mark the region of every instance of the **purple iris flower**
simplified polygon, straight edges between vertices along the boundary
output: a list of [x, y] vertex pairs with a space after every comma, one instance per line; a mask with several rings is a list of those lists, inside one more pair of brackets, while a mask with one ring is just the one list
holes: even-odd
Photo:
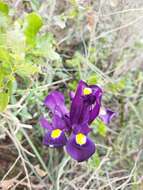
[[[95, 145], [92, 140], [87, 136], [91, 130], [89, 126], [96, 117], [100, 117], [103, 121], [108, 123], [115, 113], [108, 109], [104, 110], [101, 110], [101, 105], [102, 91], [100, 87], [96, 85], [89, 85], [85, 83], [85, 82], [81, 80], [78, 85], [76, 92], [71, 92], [70, 94], [71, 102], [70, 111], [66, 108], [63, 94], [57, 91], [52, 92], [45, 98], [44, 102], [45, 106], [51, 110], [53, 117], [51, 124], [42, 116], [40, 119], [40, 123], [42, 127], [46, 130], [44, 137], [43, 143], [48, 146], [53, 147], [60, 147], [66, 145], [66, 149], [69, 155], [73, 158], [79, 162], [83, 161], [88, 160], [88, 158], [94, 154], [95, 150]], [[67, 141], [66, 132], [69, 137]]]
[[68, 141], [66, 147], [67, 152], [71, 155], [71, 157], [75, 159], [80, 162], [80, 161], [87, 160], [95, 151], [95, 145], [87, 135], [91, 130], [91, 128], [89, 128], [89, 124], [98, 116], [100, 108], [101, 102], [102, 92], [101, 88], [96, 85], [87, 85], [84, 81], [80, 81], [77, 88], [76, 93], [70, 93], [70, 96], [72, 100], [70, 111], [70, 121], [72, 126], [73, 132]]

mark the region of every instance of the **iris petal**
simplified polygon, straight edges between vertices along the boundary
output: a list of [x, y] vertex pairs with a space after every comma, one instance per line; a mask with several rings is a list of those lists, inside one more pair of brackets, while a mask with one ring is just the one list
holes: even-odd
[[66, 125], [63, 119], [57, 115], [55, 113], [53, 116], [52, 122], [53, 128], [65, 129], [66, 127]]
[[89, 116], [88, 111], [88, 106], [84, 100], [82, 96], [83, 94], [83, 90], [86, 85], [86, 83], [85, 82], [81, 80], [78, 85], [75, 95], [72, 101], [70, 111], [70, 115], [71, 125], [76, 124], [78, 124], [84, 122], [86, 119], [87, 121], [87, 116]]
[[97, 89], [94, 95], [92, 95], [95, 99], [95, 103], [91, 106], [90, 115], [89, 113], [90, 117], [88, 122], [90, 125], [95, 118], [96, 120], [96, 118], [99, 114], [100, 109], [101, 105], [102, 93], [102, 91], [99, 87], [98, 91]]
[[86, 143], [83, 145], [78, 145], [76, 142], [76, 135], [72, 135], [70, 139], [68, 141], [66, 147], [66, 149], [68, 153], [71, 157], [79, 162], [81, 162], [89, 159], [89, 157], [90, 157], [94, 154], [95, 150], [95, 144], [89, 139], [91, 138], [86, 137]]
[[67, 139], [64, 132], [62, 131], [58, 137], [58, 134], [56, 138], [52, 138], [55, 137], [51, 134], [54, 134], [52, 132], [54, 131], [50, 131], [46, 133], [43, 140], [43, 144], [51, 147], [61, 147], [65, 145], [67, 141]]
[[66, 108], [63, 94], [57, 91], [55, 91], [51, 92], [45, 99], [44, 102], [45, 106], [47, 106], [50, 110], [51, 108], [52, 113], [55, 113], [60, 116], [64, 114], [67, 114], [68, 112], [67, 108]]
[[42, 127], [46, 129], [51, 130], [52, 129], [52, 125], [49, 123], [45, 117], [41, 116], [39, 120], [39, 122], [41, 126]]
[[84, 123], [83, 123], [79, 125], [73, 125], [73, 132], [74, 134], [81, 133], [82, 133], [86, 135], [93, 129], [89, 128], [89, 127], [87, 122], [86, 122]]
[[109, 124], [111, 120], [115, 115], [116, 117], [116, 113], [111, 110], [107, 108], [101, 108], [100, 112], [99, 113], [99, 117], [105, 124]]
[[70, 94], [70, 98], [71, 96], [72, 102], [70, 112], [70, 116], [71, 124], [80, 124], [86, 121], [89, 123], [87, 124], [91, 124], [94, 119], [98, 116], [101, 104], [102, 92], [101, 88], [96, 85], [88, 85], [83, 81], [81, 80], [78, 85], [75, 95], [74, 94], [72, 91]]
[[102, 91], [100, 87], [96, 85], [88, 85], [86, 84], [87, 87], [84, 88], [83, 93], [84, 95], [84, 91], [87, 89], [91, 89], [89, 90], [91, 91], [87, 90], [92, 93], [89, 93], [82, 98], [84, 98], [87, 103], [88, 101], [88, 105], [92, 105], [96, 103], [98, 100], [99, 93], [100, 94], [102, 94]]

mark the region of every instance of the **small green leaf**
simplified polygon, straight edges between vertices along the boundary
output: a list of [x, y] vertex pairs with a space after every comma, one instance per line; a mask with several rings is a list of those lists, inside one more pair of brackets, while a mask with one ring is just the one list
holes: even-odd
[[57, 60], [60, 61], [61, 59], [59, 55], [55, 50], [55, 40], [52, 34], [50, 33], [45, 34], [47, 35], [38, 36], [36, 42], [36, 46], [33, 51], [33, 54], [39, 56], [43, 56], [53, 61], [55, 60], [56, 62]]
[[29, 63], [22, 63], [24, 64], [17, 65], [16, 68], [16, 73], [23, 77], [29, 77], [34, 74], [38, 72], [39, 71], [38, 67], [35, 66]]
[[69, 2], [74, 6], [78, 5], [77, 4], [77, 1], [75, 0], [70, 0]]
[[27, 39], [27, 42], [31, 44], [31, 43], [33, 44], [35, 40], [36, 35], [39, 31], [41, 27], [43, 24], [41, 16], [34, 12], [31, 13], [26, 16], [24, 27], [24, 33]]
[[20, 131], [19, 130], [16, 134], [16, 138], [20, 141], [22, 141], [23, 135], [24, 134]]
[[96, 119], [93, 124], [93, 126], [95, 130], [95, 132], [99, 133], [101, 136], [105, 137], [107, 132], [107, 128], [105, 124], [103, 123], [104, 122], [99, 119]]
[[127, 80], [128, 79], [125, 78], [121, 79], [118, 81], [114, 83], [110, 82], [107, 84], [107, 90], [111, 91], [112, 93], [116, 93], [121, 91], [125, 89]]
[[75, 80], [71, 82], [71, 84], [70, 82], [68, 86], [71, 91], [75, 91], [77, 85], [77, 81]]
[[96, 75], [94, 75], [96, 74], [92, 75], [88, 78], [87, 82], [91, 85], [93, 85], [97, 83], [98, 79]]
[[107, 128], [105, 124], [101, 121], [99, 121], [98, 130], [99, 134], [104, 137], [105, 137], [107, 132]]
[[99, 155], [97, 151], [90, 159], [89, 162], [89, 167], [92, 169], [97, 168], [99, 165], [101, 161]]
[[4, 111], [6, 108], [8, 104], [9, 100], [9, 93], [4, 92], [0, 92], [0, 112]]
[[9, 7], [8, 6], [5, 2], [1, 1], [0, 2], [0, 12], [5, 15], [8, 15], [9, 11]]
[[66, 61], [66, 64], [70, 67], [76, 67], [80, 65], [84, 60], [84, 57], [78, 52], [76, 52], [73, 57], [73, 58]]
[[10, 55], [9, 55], [8, 51], [3, 48], [0, 48], [0, 61], [7, 62], [8, 65], [10, 59]]
[[69, 11], [68, 16], [69, 19], [73, 19], [77, 17], [78, 15], [78, 9], [76, 8], [74, 8]]

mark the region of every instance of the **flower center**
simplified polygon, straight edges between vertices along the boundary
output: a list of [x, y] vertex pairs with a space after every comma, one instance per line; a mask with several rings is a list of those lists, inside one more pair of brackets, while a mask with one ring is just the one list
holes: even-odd
[[83, 90], [83, 94], [86, 95], [90, 95], [92, 93], [92, 89], [91, 88], [85, 87]]
[[86, 136], [84, 134], [80, 133], [79, 132], [76, 136], [76, 143], [80, 145], [84, 145], [86, 142]]
[[105, 108], [101, 107], [100, 110], [99, 116], [100, 115], [106, 115], [106, 111]]
[[51, 136], [53, 139], [57, 138], [61, 135], [62, 131], [60, 129], [56, 129], [52, 131]]

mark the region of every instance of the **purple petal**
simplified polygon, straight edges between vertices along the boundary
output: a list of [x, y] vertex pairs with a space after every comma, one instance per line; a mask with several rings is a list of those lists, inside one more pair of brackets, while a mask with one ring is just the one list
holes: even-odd
[[88, 112], [87, 109], [88, 108], [86, 102], [85, 104], [82, 96], [83, 94], [83, 88], [85, 87], [85, 83], [82, 81], [80, 81], [77, 88], [76, 93], [73, 99], [71, 106], [70, 112], [70, 116], [71, 124], [78, 124], [84, 121], [86, 115], [87, 116], [88, 116], [87, 113]]
[[66, 108], [63, 94], [57, 91], [55, 91], [51, 92], [45, 99], [44, 102], [45, 106], [47, 106], [50, 110], [51, 108], [52, 113], [53, 113], [57, 112], [55, 113], [59, 115], [67, 114], [68, 112], [67, 108]]
[[111, 120], [115, 115], [116, 117], [116, 113], [111, 110], [110, 109], [101, 107], [99, 114], [99, 118], [106, 124], [109, 124]]
[[83, 81], [81, 80], [78, 85], [74, 98], [73, 97], [73, 93], [72, 91], [71, 97], [73, 98], [71, 106], [70, 115], [71, 124], [80, 124], [83, 122], [88, 121], [89, 124], [98, 116], [101, 104], [102, 92], [101, 88], [96, 85], [88, 85]]
[[52, 138], [51, 133], [52, 135], [52, 131], [50, 131], [46, 133], [43, 140], [43, 144], [51, 147], [61, 147], [65, 145], [66, 145], [67, 139], [64, 132], [62, 131], [59, 137], [57, 138]]
[[89, 128], [87, 121], [86, 123], [83, 123], [79, 125], [76, 125], [76, 124], [72, 126], [73, 130], [74, 135], [75, 134], [80, 133], [82, 133], [86, 135], [93, 129]]
[[100, 87], [96, 85], [87, 85], [86, 83], [87, 87], [87, 88], [91, 89], [91, 94], [87, 95], [84, 95], [84, 98], [87, 103], [88, 101], [88, 105], [92, 105], [96, 103], [94, 102], [100, 101], [98, 100], [99, 96], [102, 96], [102, 91]]
[[66, 130], [64, 131], [70, 132], [72, 128], [71, 125], [70, 121], [69, 114], [67, 114], [63, 116], [62, 119], [63, 119], [66, 126]]
[[97, 91], [96, 96], [96, 100], [94, 104], [95, 105], [92, 105], [90, 112], [90, 118], [88, 123], [91, 124], [99, 114], [100, 109], [101, 105], [102, 91], [98, 90], [100, 91]]
[[41, 116], [39, 120], [39, 122], [41, 126], [42, 127], [49, 130], [52, 130], [52, 126], [47, 120], [47, 119], [42, 116]]
[[90, 157], [94, 154], [95, 150], [95, 145], [87, 136], [86, 139], [86, 143], [83, 145], [79, 145], [77, 144], [75, 139], [76, 137], [77, 136], [73, 135], [72, 136], [67, 143], [66, 148], [66, 149], [68, 153], [71, 157], [79, 162], [81, 162], [89, 159], [89, 157]]
[[57, 115], [55, 113], [53, 116], [52, 122], [53, 128], [57, 128], [63, 130], [65, 129], [65, 131], [67, 127], [65, 122], [64, 119], [63, 119]]

